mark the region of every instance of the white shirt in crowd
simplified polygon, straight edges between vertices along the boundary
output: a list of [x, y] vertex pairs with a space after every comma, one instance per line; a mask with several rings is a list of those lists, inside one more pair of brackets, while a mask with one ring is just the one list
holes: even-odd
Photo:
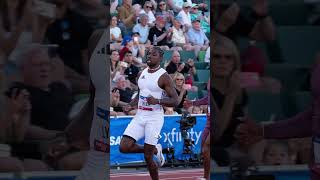
[[110, 37], [111, 39], [111, 34], [113, 34], [113, 36], [117, 39], [120, 37], [121, 33], [121, 29], [118, 27], [112, 27], [114, 28], [110, 28]]
[[173, 42], [178, 43], [185, 44], [186, 42], [186, 41], [183, 30], [181, 29], [177, 30], [174, 26], [173, 28], [172, 39]]
[[181, 24], [184, 25], [191, 26], [192, 25], [191, 22], [191, 18], [190, 13], [186, 13], [185, 11], [181, 10], [178, 14], [177, 16], [182, 18]]
[[156, 19], [153, 12], [151, 11], [150, 11], [147, 13], [146, 13], [144, 9], [143, 8], [140, 12], [140, 14], [146, 14], [148, 15], [149, 19], [148, 17], [148, 23], [154, 23]]

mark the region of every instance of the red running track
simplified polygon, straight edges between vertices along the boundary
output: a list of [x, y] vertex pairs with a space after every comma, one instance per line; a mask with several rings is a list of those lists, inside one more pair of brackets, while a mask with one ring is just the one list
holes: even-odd
[[[191, 169], [189, 170], [163, 170], [159, 172], [160, 180], [196, 180], [201, 177], [203, 177], [203, 170], [201, 169]], [[122, 173], [118, 172], [120, 173], [115, 172], [111, 173], [110, 178], [110, 180], [151, 180], [151, 179], [148, 172], [144, 171], [142, 172], [138, 170], [136, 171], [138, 172]]]

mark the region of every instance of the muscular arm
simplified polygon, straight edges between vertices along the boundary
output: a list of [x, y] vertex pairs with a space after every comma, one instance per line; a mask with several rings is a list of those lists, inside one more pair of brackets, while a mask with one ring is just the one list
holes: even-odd
[[208, 105], [208, 99], [209, 101], [208, 96], [208, 95], [198, 100], [194, 101], [193, 101], [192, 105], [197, 106], [204, 105]]
[[168, 96], [167, 98], [164, 98], [160, 100], [160, 105], [171, 107], [175, 107], [179, 105], [177, 99], [178, 101], [178, 96], [176, 90], [175, 90], [173, 81], [171, 77], [166, 73], [162, 75], [159, 80], [159, 87], [163, 88]]
[[310, 108], [305, 111], [300, 113], [294, 117], [287, 120], [282, 120], [276, 123], [271, 124], [264, 127], [264, 137], [267, 138], [300, 138], [307, 137], [312, 135], [312, 108]]

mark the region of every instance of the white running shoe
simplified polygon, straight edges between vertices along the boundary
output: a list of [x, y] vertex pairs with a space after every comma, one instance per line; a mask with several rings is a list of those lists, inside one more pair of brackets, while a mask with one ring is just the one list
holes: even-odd
[[161, 144], [157, 144], [156, 146], [157, 150], [156, 158], [158, 162], [157, 163], [159, 167], [163, 166], [165, 162], [164, 156], [162, 152], [162, 148]]

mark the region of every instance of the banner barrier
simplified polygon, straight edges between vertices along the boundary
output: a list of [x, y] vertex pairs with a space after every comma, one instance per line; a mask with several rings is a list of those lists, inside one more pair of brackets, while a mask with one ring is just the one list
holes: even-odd
[[[110, 119], [110, 161], [111, 165], [115, 165], [127, 163], [144, 162], [144, 155], [139, 153], [135, 154], [126, 154], [120, 153], [119, 148], [120, 142], [124, 131], [129, 123], [133, 117], [131, 116], [126, 116], [116, 117], [112, 116]], [[175, 153], [175, 158], [179, 159], [183, 158], [182, 151], [183, 153], [183, 140], [180, 129], [180, 125], [177, 121], [181, 120], [181, 115], [166, 115], [164, 119], [164, 124], [160, 135], [161, 135], [159, 142], [162, 146], [164, 148], [174, 147]], [[199, 154], [201, 150], [201, 141], [203, 130], [205, 126], [206, 122], [206, 117], [205, 113], [200, 115], [191, 115], [196, 117], [196, 124], [188, 131], [188, 135], [194, 142], [193, 152], [196, 154]], [[143, 140], [138, 141], [139, 144], [143, 144], [145, 139], [141, 139]]]

